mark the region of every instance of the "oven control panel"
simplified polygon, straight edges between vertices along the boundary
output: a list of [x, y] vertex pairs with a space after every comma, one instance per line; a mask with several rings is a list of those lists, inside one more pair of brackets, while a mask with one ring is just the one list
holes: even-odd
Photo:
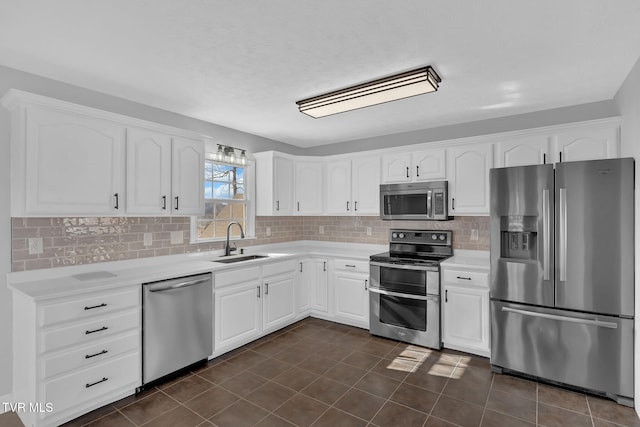
[[450, 246], [452, 238], [452, 231], [434, 230], [405, 230], [395, 229], [390, 231], [390, 243], [410, 243], [425, 244]]

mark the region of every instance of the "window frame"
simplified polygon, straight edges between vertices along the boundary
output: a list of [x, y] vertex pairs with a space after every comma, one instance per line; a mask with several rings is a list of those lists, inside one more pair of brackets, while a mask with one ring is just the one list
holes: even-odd
[[[246, 211], [246, 222], [244, 230], [245, 235], [245, 239], [255, 239], [256, 208], [255, 197], [255, 161], [247, 159], [247, 164], [243, 166], [242, 165], [230, 165], [244, 167], [244, 184], [245, 198], [244, 202]], [[191, 216], [190, 237], [190, 244], [226, 241], [226, 237], [202, 238], [198, 238], [197, 233], [198, 223], [198, 219], [209, 219], [203, 215]], [[225, 165], [229, 166], [230, 164], [222, 162], [217, 162], [207, 158], [205, 162]], [[230, 241], [243, 240], [238, 236], [230, 236]], [[207, 200], [216, 200], [223, 201], [226, 199], [205, 199], [205, 205]], [[202, 190], [204, 199], [205, 186], [203, 186]], [[206, 186], [207, 180], [203, 180]]]

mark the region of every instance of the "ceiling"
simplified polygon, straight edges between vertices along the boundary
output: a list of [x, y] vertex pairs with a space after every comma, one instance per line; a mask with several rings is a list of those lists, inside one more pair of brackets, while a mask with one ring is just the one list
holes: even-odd
[[[640, 55], [640, 3], [636, 0], [540, 0], [536, 1], [478, 0], [435, 1], [431, 0], [280, 0], [258, 1], [218, 0], [0, 0], [0, 64], [302, 147], [313, 146], [612, 99]], [[426, 65], [432, 65], [443, 79], [438, 92], [317, 119], [299, 113], [294, 101]]]

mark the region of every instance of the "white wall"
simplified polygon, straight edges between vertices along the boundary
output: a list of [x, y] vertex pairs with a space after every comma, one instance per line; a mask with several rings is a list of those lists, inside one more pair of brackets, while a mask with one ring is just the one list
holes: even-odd
[[[293, 154], [302, 154], [302, 149], [286, 144], [191, 118], [67, 84], [9, 68], [0, 66], [0, 97], [4, 95], [10, 88], [14, 88], [129, 116], [190, 130], [214, 137], [217, 142], [244, 148], [251, 152], [270, 150], [276, 150]], [[8, 110], [0, 106], [0, 279], [0, 334], [0, 401], [12, 391], [12, 296], [6, 286], [5, 276], [10, 271], [11, 255], [11, 239], [9, 194], [10, 184], [10, 115]]]
[[636, 412], [640, 415], [640, 334], [640, 278], [640, 195], [638, 191], [640, 187], [640, 174], [637, 170], [640, 166], [640, 59], [639, 59], [614, 98], [622, 116], [622, 157], [634, 157], [636, 161], [635, 185], [636, 189], [635, 202], [635, 309], [634, 363], [635, 405]]

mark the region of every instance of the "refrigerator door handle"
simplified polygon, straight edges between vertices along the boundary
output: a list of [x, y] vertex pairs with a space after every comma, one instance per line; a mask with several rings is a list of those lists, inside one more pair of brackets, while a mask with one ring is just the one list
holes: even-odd
[[502, 307], [502, 311], [514, 313], [519, 314], [526, 316], [542, 318], [546, 319], [563, 321], [567, 322], [583, 324], [607, 328], [614, 329], [618, 329], [618, 324], [613, 322], [608, 322], [596, 320], [589, 319], [585, 319], [563, 316], [544, 313], [533, 312], [524, 310], [516, 309], [508, 307]]
[[549, 268], [550, 262], [550, 199], [550, 194], [549, 189], [544, 189], [543, 192], [542, 205], [543, 203], [542, 210], [543, 218], [542, 216], [543, 238], [543, 280], [548, 281], [550, 278]]
[[558, 256], [559, 268], [559, 281], [563, 282], [566, 281], [567, 273], [567, 209], [566, 188], [560, 188], [559, 191], [559, 243], [559, 252]]

